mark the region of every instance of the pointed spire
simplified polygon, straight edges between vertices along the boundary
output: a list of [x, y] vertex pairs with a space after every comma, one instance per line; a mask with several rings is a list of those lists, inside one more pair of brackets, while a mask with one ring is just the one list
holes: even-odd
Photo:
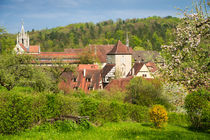
[[128, 31], [126, 34], [126, 46], [129, 47], [129, 42]]
[[21, 29], [21, 34], [22, 34], [26, 33], [24, 31], [24, 23], [22, 18], [21, 22], [21, 26], [22, 24]]

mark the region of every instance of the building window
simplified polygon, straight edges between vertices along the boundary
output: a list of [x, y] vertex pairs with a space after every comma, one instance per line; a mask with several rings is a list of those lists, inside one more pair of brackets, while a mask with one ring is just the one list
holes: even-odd
[[73, 82], [77, 82], [77, 78], [72, 78], [72, 80]]
[[146, 77], [147, 77], [147, 74], [144, 74], [141, 76]]
[[91, 82], [91, 78], [86, 78], [86, 80], [87, 82]]

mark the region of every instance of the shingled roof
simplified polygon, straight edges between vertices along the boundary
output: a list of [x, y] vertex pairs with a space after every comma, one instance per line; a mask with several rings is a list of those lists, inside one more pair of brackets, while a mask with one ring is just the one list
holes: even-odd
[[102, 77], [105, 77], [111, 70], [115, 65], [116, 64], [106, 64], [102, 70]]
[[[130, 71], [127, 76], [136, 75], [137, 75], [137, 74], [141, 69], [143, 67], [144, 63], [135, 63]], [[134, 71], [134, 75], [133, 73]]]
[[132, 53], [129, 48], [128, 46], [127, 48], [126, 44], [125, 46], [119, 39], [117, 43], [109, 53], [106, 54], [109, 55], [132, 55]]
[[39, 53], [40, 51], [40, 47], [38, 46], [30, 46], [29, 49], [29, 53]]
[[86, 48], [90, 48], [88, 49], [94, 53], [96, 53], [97, 58], [98, 58], [101, 63], [106, 63], [106, 58], [107, 58], [106, 54], [108, 53], [113, 49], [114, 45], [90, 45]]
[[97, 69], [89, 69], [85, 70], [85, 74], [84, 75], [84, 70], [77, 70], [77, 71], [73, 73], [74, 72], [64, 72], [61, 76], [63, 80], [61, 82], [60, 80], [59, 87], [60, 89], [66, 92], [68, 92], [72, 89], [77, 89], [79, 88], [83, 90], [87, 93], [89, 92], [90, 88], [94, 89], [100, 89], [101, 74], [101, 70]]
[[126, 86], [128, 85], [130, 81], [133, 77], [134, 76], [129, 76], [129, 77], [117, 79], [114, 79], [104, 88], [109, 91], [115, 89], [116, 90], [125, 91], [126, 90]]

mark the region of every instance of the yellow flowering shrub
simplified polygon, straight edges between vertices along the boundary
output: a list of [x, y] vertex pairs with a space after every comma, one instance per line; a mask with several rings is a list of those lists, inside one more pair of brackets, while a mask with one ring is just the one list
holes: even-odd
[[153, 122], [155, 127], [159, 128], [163, 127], [163, 125], [168, 119], [168, 115], [166, 109], [161, 105], [155, 105], [149, 110], [150, 120], [152, 122]]

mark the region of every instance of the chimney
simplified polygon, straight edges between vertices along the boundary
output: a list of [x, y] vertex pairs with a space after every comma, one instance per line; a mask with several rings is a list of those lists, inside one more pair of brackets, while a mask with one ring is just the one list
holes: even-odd
[[86, 69], [84, 69], [83, 74], [84, 78], [86, 75]]

